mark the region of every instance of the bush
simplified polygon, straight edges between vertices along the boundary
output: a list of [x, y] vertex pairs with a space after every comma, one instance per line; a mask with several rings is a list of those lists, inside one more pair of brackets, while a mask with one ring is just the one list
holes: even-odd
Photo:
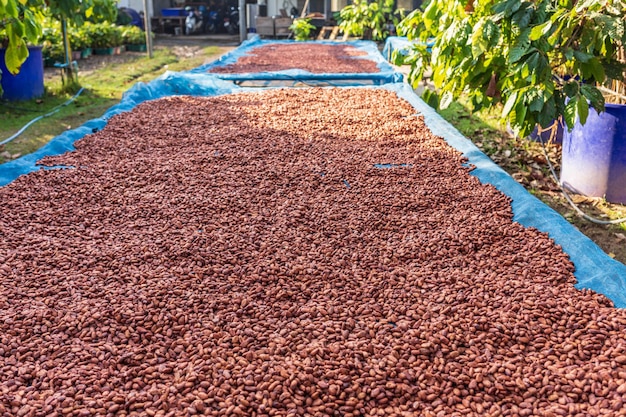
[[91, 24], [84, 27], [87, 29], [91, 39], [93, 48], [109, 48], [119, 46], [123, 44], [122, 30], [119, 26], [106, 22], [103, 23]]
[[307, 41], [310, 37], [311, 31], [315, 29], [315, 26], [310, 23], [311, 19], [307, 18], [296, 18], [293, 22], [289, 29], [294, 33], [294, 37], [296, 41]]
[[71, 49], [76, 51], [85, 49], [91, 47], [92, 43], [91, 36], [85, 26], [80, 28], [70, 28], [68, 33], [70, 44]]
[[60, 26], [60, 22], [50, 19], [45, 19], [43, 24], [42, 35], [39, 41], [42, 45], [42, 55], [44, 60], [53, 61], [64, 61], [64, 52], [62, 40], [62, 36]]
[[[604, 99], [597, 86], [614, 79], [623, 79], [625, 66], [616, 59], [618, 48], [626, 43], [625, 17], [626, 13], [626, 0], [542, 0], [534, 2], [514, 0], [432, 0], [424, 10], [412, 13], [398, 28], [410, 38], [420, 41], [404, 61], [412, 65], [410, 80], [415, 86], [423, 75], [425, 67], [430, 66], [438, 97], [431, 93], [426, 98], [429, 103], [444, 108], [461, 95], [468, 95], [474, 111], [502, 104], [502, 116], [520, 136], [527, 136], [537, 124], [546, 127], [561, 116], [570, 129], [578, 118], [584, 124], [589, 110], [588, 103], [598, 111], [604, 110]], [[433, 37], [432, 54], [425, 46], [427, 39]]]
[[122, 35], [123, 43], [129, 45], [142, 45], [146, 43], [145, 32], [137, 26], [122, 26]]
[[370, 3], [366, 0], [354, 0], [353, 3], [343, 8], [339, 14], [339, 25], [343, 33], [376, 40], [384, 40], [389, 34], [389, 28], [396, 25], [404, 13], [403, 10], [394, 10], [394, 0], [377, 0]]

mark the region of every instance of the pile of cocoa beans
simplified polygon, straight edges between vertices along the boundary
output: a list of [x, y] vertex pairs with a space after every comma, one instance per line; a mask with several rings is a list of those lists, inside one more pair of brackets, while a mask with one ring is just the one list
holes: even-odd
[[351, 45], [339, 44], [320, 44], [310, 43], [304, 47], [300, 44], [277, 43], [255, 47], [246, 55], [239, 57], [236, 62], [222, 66], [213, 67], [208, 71], [214, 73], [248, 73], [281, 71], [295, 68], [307, 71], [311, 73], [377, 73], [381, 71], [372, 59], [366, 59], [367, 53]]
[[25, 175], [0, 190], [0, 415], [5, 416], [476, 416], [618, 416], [626, 411], [626, 314], [597, 292], [574, 289], [573, 263], [547, 235], [513, 222], [509, 198], [472, 176], [461, 155], [432, 133], [408, 103], [385, 89], [319, 89], [264, 90], [216, 97], [172, 97], [143, 103], [130, 112], [112, 117], [105, 128], [78, 141], [75, 152], [43, 159], [48, 169]]

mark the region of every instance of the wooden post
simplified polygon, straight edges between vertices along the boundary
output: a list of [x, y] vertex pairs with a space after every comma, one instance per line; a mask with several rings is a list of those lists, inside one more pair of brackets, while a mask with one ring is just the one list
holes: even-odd
[[144, 16], [144, 26], [146, 38], [146, 44], [148, 56], [149, 58], [153, 58], [152, 32], [151, 27], [151, 19], [149, 13], [148, 4], [148, 0], [143, 0]]

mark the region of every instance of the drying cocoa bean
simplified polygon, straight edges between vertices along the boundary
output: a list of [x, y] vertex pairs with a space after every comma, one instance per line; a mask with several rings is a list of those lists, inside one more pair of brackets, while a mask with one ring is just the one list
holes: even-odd
[[623, 415], [626, 386], [626, 316], [599, 293], [574, 289], [573, 263], [547, 235], [513, 222], [509, 199], [492, 186], [480, 183], [463, 164], [464, 157], [431, 132], [409, 104], [385, 89], [278, 89], [216, 97], [172, 97], [143, 103], [130, 112], [112, 117], [105, 128], [77, 142], [75, 152], [42, 159], [42, 165], [64, 165], [72, 168], [33, 172], [0, 189], [0, 381], [0, 410], [3, 415], [276, 415], [392, 416], [513, 415]]

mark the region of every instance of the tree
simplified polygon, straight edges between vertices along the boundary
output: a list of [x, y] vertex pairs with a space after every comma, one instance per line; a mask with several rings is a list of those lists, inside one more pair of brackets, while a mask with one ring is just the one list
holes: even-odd
[[[590, 105], [598, 111], [604, 110], [604, 99], [597, 86], [614, 79], [624, 79], [625, 65], [616, 60], [616, 52], [620, 46], [626, 44], [625, 24], [626, 0], [469, 0], [432, 0], [425, 9], [412, 12], [399, 26], [399, 30], [418, 43], [403, 61], [412, 65], [410, 81], [415, 84], [423, 77], [425, 66], [430, 65], [438, 92], [425, 95], [430, 104], [444, 108], [463, 93], [468, 95], [474, 108], [478, 110], [502, 103], [502, 118], [508, 120], [515, 131], [525, 136], [537, 125], [549, 126], [561, 116], [570, 129], [578, 118], [585, 123]], [[435, 39], [431, 52], [424, 45], [428, 38]]]

